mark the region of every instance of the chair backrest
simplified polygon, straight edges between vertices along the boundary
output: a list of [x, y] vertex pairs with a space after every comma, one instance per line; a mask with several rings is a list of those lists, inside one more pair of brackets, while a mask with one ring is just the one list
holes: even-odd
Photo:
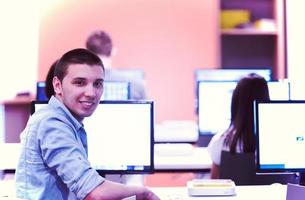
[[277, 183], [287, 184], [288, 183], [298, 183], [299, 180], [295, 174], [270, 174], [258, 175], [256, 174], [255, 155], [254, 153], [237, 153], [233, 154], [227, 151], [221, 151], [220, 176], [221, 179], [232, 179], [236, 185], [259, 185]]
[[220, 174], [220, 178], [223, 179], [232, 179], [235, 183], [237, 185], [248, 185], [254, 182], [255, 180], [255, 158], [253, 153], [237, 153], [233, 154], [227, 151], [222, 151], [221, 153]]

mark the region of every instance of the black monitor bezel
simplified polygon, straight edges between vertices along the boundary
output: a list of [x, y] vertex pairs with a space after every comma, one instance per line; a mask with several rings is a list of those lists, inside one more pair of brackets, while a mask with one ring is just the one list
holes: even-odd
[[[103, 176], [107, 174], [150, 174], [154, 172], [154, 102], [151, 100], [103, 100], [99, 102], [101, 103], [99, 104], [149, 104], [150, 106], [150, 138], [150, 165], [145, 167], [143, 168], [145, 169], [138, 170], [140, 169], [133, 170], [129, 169], [125, 170], [108, 170], [96, 169], [96, 170], [99, 174]], [[31, 102], [31, 113], [32, 115], [35, 111], [35, 104], [46, 104], [49, 102], [47, 101], [39, 101], [35, 100]]]

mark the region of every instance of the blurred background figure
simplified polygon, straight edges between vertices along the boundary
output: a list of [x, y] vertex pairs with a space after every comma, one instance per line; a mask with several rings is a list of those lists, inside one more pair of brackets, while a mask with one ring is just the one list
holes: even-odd
[[112, 40], [109, 34], [102, 30], [98, 30], [90, 34], [86, 41], [86, 48], [94, 53], [100, 57], [105, 67], [105, 81], [123, 81], [130, 82], [130, 99], [145, 99], [147, 98], [145, 85], [144, 79], [136, 78], [132, 75], [130, 76], [123, 73], [120, 70], [112, 68], [112, 59], [116, 52], [116, 48], [114, 48]]

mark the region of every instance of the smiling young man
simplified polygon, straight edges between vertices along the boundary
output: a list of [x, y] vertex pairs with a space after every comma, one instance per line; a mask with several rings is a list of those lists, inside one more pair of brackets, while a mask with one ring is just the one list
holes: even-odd
[[74, 49], [64, 54], [58, 61], [55, 67], [53, 82], [54, 94], [50, 99], [47, 106], [34, 113], [29, 120], [26, 127], [21, 135], [21, 141], [22, 149], [16, 172], [16, 196], [22, 199], [54, 199], [58, 200], [71, 199], [122, 199], [136, 194], [136, 199], [158, 200], [158, 197], [145, 187], [128, 186], [108, 181], [103, 178], [93, 169], [92, 169], [88, 160], [86, 132], [82, 124], [83, 118], [91, 116], [98, 105], [103, 92], [104, 68], [100, 58], [91, 52], [85, 49]]

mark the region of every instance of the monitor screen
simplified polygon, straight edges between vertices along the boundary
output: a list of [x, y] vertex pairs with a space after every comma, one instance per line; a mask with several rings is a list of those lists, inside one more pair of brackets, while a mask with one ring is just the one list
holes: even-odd
[[198, 126], [200, 135], [205, 135], [214, 134], [218, 132], [222, 132], [228, 128], [230, 123], [230, 112], [232, 93], [236, 86], [237, 82], [235, 81], [199, 81], [198, 84], [198, 116]]
[[255, 133], [257, 136], [257, 170], [260, 172], [283, 172], [287, 171], [294, 172], [305, 172], [305, 159], [303, 159], [305, 150], [305, 125], [304, 121], [305, 117], [305, 101], [269, 101], [267, 102], [255, 102]]
[[105, 81], [104, 84], [104, 90], [103, 94], [101, 98], [103, 100], [126, 100], [130, 99], [130, 82], [120, 81]]
[[[104, 90], [103, 94], [101, 98], [103, 100], [126, 100], [130, 99], [130, 82], [124, 81], [104, 81]], [[45, 89], [46, 85], [44, 81], [39, 81], [41, 82], [37, 82], [36, 96], [36, 100], [41, 101], [47, 101], [48, 99], [45, 93]]]
[[36, 83], [36, 100], [40, 101], [44, 101], [48, 100], [47, 95], [46, 97], [45, 89], [46, 85], [44, 81], [40, 81]]
[[[200, 135], [209, 135], [214, 134], [219, 132], [223, 132], [229, 127], [231, 118], [231, 100], [233, 92], [237, 84], [237, 81], [198, 81], [198, 127]], [[289, 82], [269, 81], [268, 85], [270, 97], [271, 100], [289, 100]]]
[[[134, 101], [101, 101], [94, 114], [83, 121], [87, 135], [89, 158], [92, 167], [102, 174], [123, 174], [150, 173], [153, 171], [154, 143], [153, 135], [154, 127], [154, 113], [153, 102], [148, 100]], [[34, 109], [36, 110], [46, 106], [46, 102], [36, 102], [38, 101], [32, 103]]]

